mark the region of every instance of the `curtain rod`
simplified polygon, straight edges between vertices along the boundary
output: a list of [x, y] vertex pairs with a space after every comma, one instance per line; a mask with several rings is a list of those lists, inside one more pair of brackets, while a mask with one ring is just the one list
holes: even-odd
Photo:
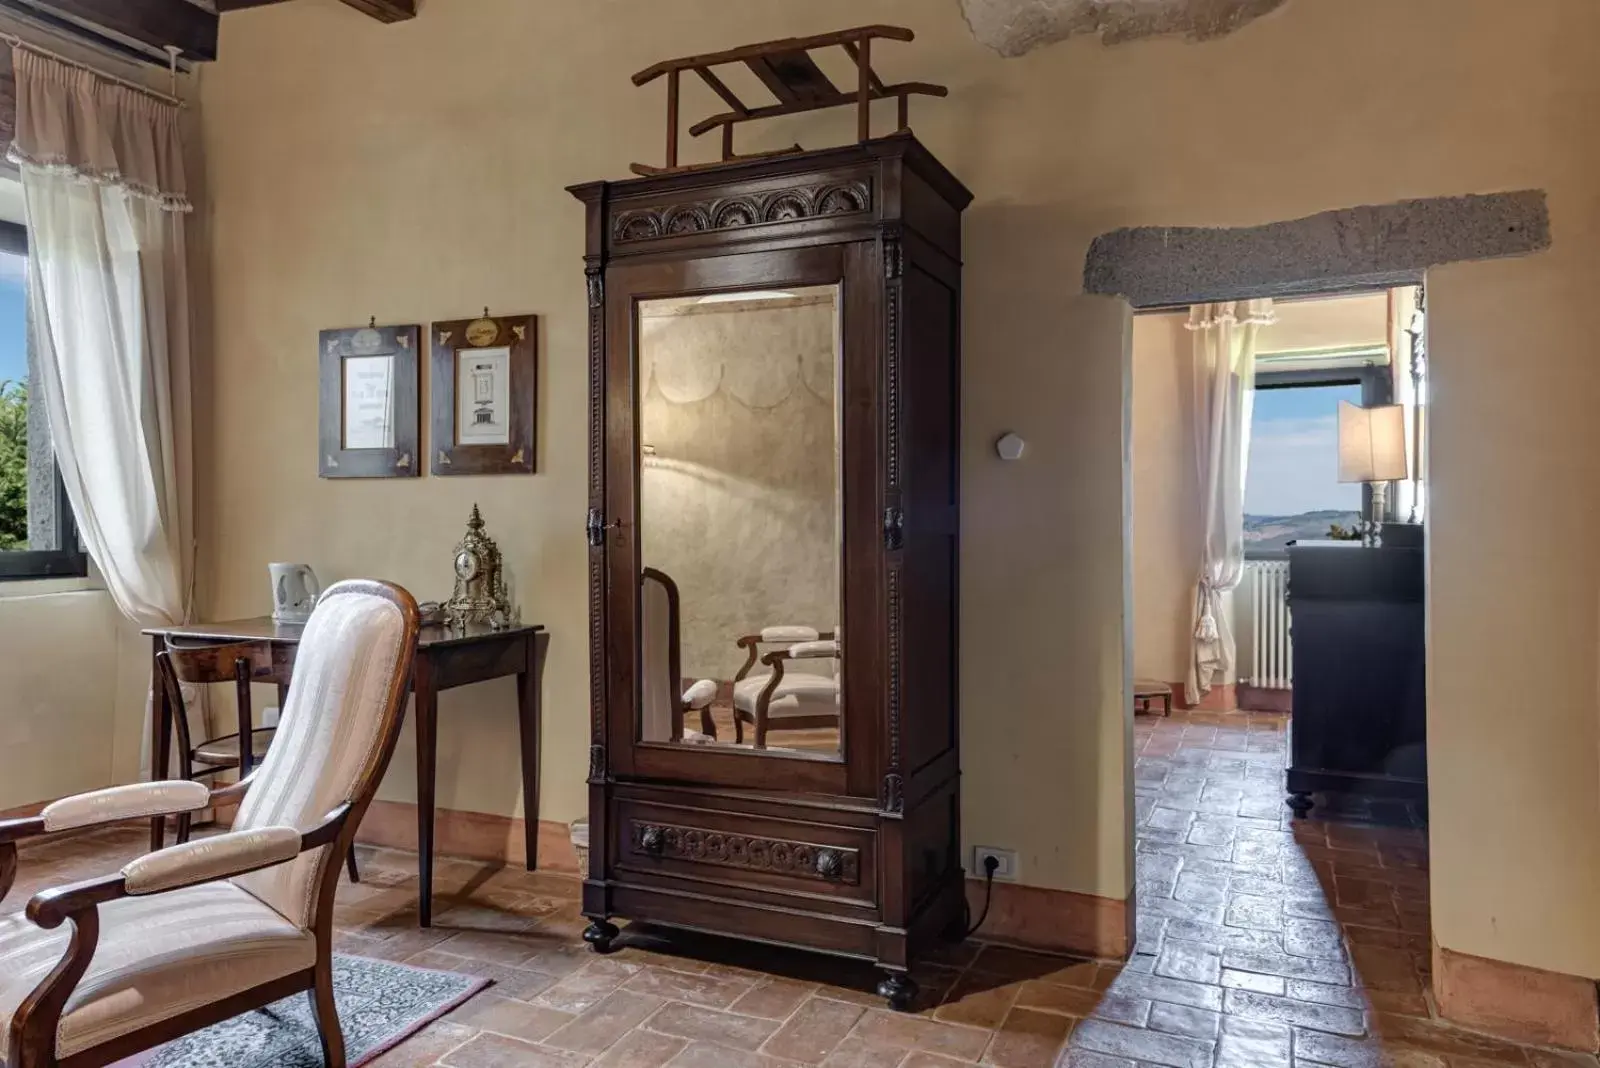
[[[14, 48], [19, 48], [90, 73], [102, 79], [177, 107], [187, 108], [187, 102], [175, 95], [160, 92], [134, 81], [116, 75], [83, 61], [71, 58], [25, 40], [10, 32], [0, 32], [0, 39]], [[172, 75], [175, 83], [177, 52], [169, 49], [172, 60]]]

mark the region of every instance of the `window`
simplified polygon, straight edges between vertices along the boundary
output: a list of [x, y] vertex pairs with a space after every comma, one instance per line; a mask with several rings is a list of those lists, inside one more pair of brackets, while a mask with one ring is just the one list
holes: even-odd
[[1353, 533], [1362, 515], [1367, 489], [1361, 484], [1338, 482], [1338, 446], [1337, 407], [1342, 400], [1359, 405], [1386, 403], [1387, 368], [1359, 368], [1346, 371], [1270, 371], [1257, 374], [1244, 501], [1246, 558], [1282, 557], [1290, 541], [1328, 538], [1334, 526]]
[[79, 546], [71, 509], [49, 448], [47, 424], [41, 407], [31, 397], [28, 354], [27, 269], [27, 230], [17, 223], [0, 221], [0, 580], [62, 576], [84, 576], [87, 572], [86, 556]]

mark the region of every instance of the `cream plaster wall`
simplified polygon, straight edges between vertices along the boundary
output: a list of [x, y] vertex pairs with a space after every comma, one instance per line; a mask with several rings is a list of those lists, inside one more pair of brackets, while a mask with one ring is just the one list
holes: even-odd
[[822, 298], [711, 304], [664, 302], [648, 306], [641, 318], [641, 441], [657, 450], [644, 458], [640, 495], [642, 561], [674, 578], [680, 593], [681, 664], [683, 675], [730, 681], [747, 659], [736, 638], [775, 625], [801, 625], [832, 632], [839, 617], [840, 549], [835, 408], [836, 316], [831, 292]]
[[1277, 322], [1261, 330], [1258, 351], [1261, 355], [1363, 346], [1384, 346], [1388, 342], [1389, 294], [1385, 291], [1366, 294], [1309, 300], [1278, 301], [1275, 307]]
[[77, 582], [47, 581], [12, 585], [0, 590], [0, 640], [5, 650], [0, 659], [0, 692], [6, 696], [0, 721], [0, 811], [111, 784], [115, 765], [111, 738], [116, 720], [118, 635], [122, 618], [104, 591], [76, 589]]
[[[917, 43], [877, 50], [886, 75], [946, 81], [951, 99], [914, 103], [917, 133], [978, 195], [966, 218], [963, 567], [964, 817], [968, 841], [1019, 848], [1022, 882], [1116, 896], [1130, 892], [1127, 591], [1129, 314], [1119, 302], [1078, 296], [1084, 251], [1093, 236], [1125, 224], [1246, 225], [1403, 197], [1536, 187], [1550, 190], [1556, 248], [1528, 260], [1439, 271], [1435, 284], [1436, 435], [1431, 696], [1436, 936], [1447, 948], [1600, 977], [1600, 719], [1594, 712], [1600, 560], [1589, 543], [1599, 491], [1590, 294], [1599, 286], [1595, 114], [1600, 6], [1589, 0], [1539, 0], [1539, 17], [1511, 18], [1497, 0], [1298, 0], [1236, 34], [1204, 45], [1165, 39], [1109, 49], [1085, 39], [1004, 61], [972, 41], [953, 1], [851, 0], [732, 5], [714, 0], [434, 0], [414, 22], [381, 27], [333, 0], [303, 1], [227, 15], [220, 63], [206, 72], [204, 117], [214, 200], [216, 314], [210, 613], [261, 612], [267, 559], [308, 559], [326, 577], [380, 573], [430, 596], [446, 590], [448, 553], [472, 500], [479, 500], [516, 573], [525, 615], [550, 624], [543, 815], [564, 820], [582, 812], [586, 733], [582, 215], [560, 188], [660, 158], [660, 90], [635, 90], [627, 75], [667, 55], [878, 20], [915, 27]], [[327, 483], [315, 479], [315, 331], [335, 324], [454, 317], [482, 308], [541, 312], [540, 473], [535, 477]], [[450, 693], [442, 707], [442, 805], [517, 811], [510, 683]], [[843, 115], [785, 123], [743, 137], [745, 149], [846, 140], [853, 120]], [[1033, 443], [1024, 462], [1000, 463], [991, 442], [1009, 429]], [[384, 795], [408, 797], [411, 753], [402, 749]], [[686, 87], [690, 113], [717, 106]]]
[[1174, 683], [1186, 680], [1190, 658], [1195, 574], [1201, 548], [1200, 504], [1194, 446], [1192, 351], [1186, 313], [1136, 315], [1132, 331], [1132, 435], [1133, 671], [1136, 677]]

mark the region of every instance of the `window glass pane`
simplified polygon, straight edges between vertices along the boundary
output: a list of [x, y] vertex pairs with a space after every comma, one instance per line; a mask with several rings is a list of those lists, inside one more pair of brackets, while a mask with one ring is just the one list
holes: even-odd
[[[26, 312], [26, 256], [0, 250], [0, 550], [29, 549], [28, 378]], [[48, 478], [42, 488], [48, 493], [53, 487]], [[55, 548], [53, 544], [33, 548]]]
[[1362, 485], [1338, 483], [1337, 407], [1341, 400], [1360, 405], [1362, 390], [1358, 384], [1257, 390], [1255, 394], [1244, 505], [1246, 554], [1282, 551], [1292, 540], [1326, 538], [1333, 524], [1351, 531], [1359, 520], [1362, 506]]

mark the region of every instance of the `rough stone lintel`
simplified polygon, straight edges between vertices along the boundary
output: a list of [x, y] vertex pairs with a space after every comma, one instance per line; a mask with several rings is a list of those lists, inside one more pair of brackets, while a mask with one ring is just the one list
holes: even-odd
[[1282, 6], [1287, 0], [1123, 0], [1113, 3], [1102, 0], [960, 0], [962, 11], [976, 39], [1004, 56], [1014, 57], [1055, 42], [1078, 36], [1098, 36], [1104, 44], [1113, 45], [1152, 37], [1182, 35], [1198, 42], [1226, 35]]
[[1544, 251], [1552, 242], [1546, 194], [1541, 189], [1504, 193], [1423, 199], [1330, 211], [1292, 221], [1242, 228], [1144, 227], [1117, 230], [1097, 238], [1090, 247], [1085, 268], [1085, 292], [1124, 297], [1137, 308], [1262, 297], [1302, 295], [1347, 289], [1415, 284], [1427, 268], [1448, 263], [1511, 257]]

